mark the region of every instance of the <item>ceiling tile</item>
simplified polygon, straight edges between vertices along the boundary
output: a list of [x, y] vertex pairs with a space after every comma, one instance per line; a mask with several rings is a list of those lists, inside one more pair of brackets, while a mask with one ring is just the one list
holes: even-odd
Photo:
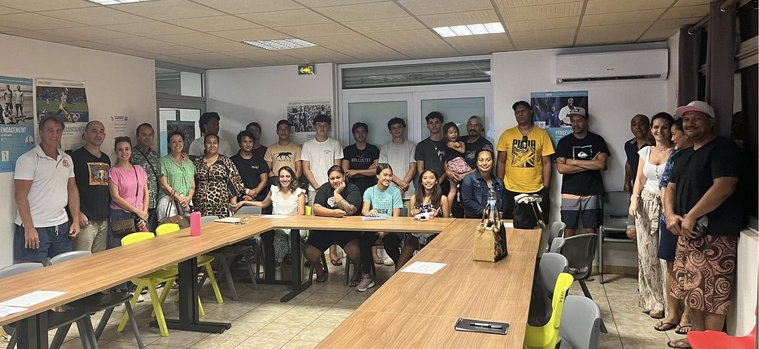
[[147, 36], [162, 35], [193, 33], [195, 31], [162, 22], [146, 22], [144, 23], [120, 24], [100, 26], [103, 28], [135, 35]]
[[222, 52], [237, 51], [242, 50], [250, 46], [239, 41], [224, 40], [224, 42], [208, 44], [202, 44], [198, 45], [188, 44], [187, 46], [205, 50], [213, 52]]
[[464, 55], [472, 55], [489, 54], [495, 52], [499, 52], [508, 51], [513, 49], [507, 34], [503, 33], [499, 34], [479, 35], [474, 36], [456, 37], [444, 38], [445, 41], [456, 49], [456, 50]]
[[96, 7], [100, 5], [86, 1], [78, 0], [53, 0], [55, 1], [47, 0], [2, 0], [2, 6], [8, 7], [20, 10], [33, 12], [38, 11], [54, 10], [89, 7]]
[[219, 37], [235, 41], [265, 40], [289, 38], [289, 35], [269, 28], [259, 28], [257, 29], [252, 29], [238, 30], [214, 32], [212, 34]]
[[8, 7], [2, 6], [0, 6], [0, 15], [16, 13], [19, 13], [23, 11], [21, 10], [20, 10]]
[[246, 50], [224, 53], [227, 55], [240, 58], [247, 59], [268, 64], [277, 65], [297, 64], [302, 62], [302, 59], [290, 56], [284, 53], [284, 51], [273, 51], [252, 47], [250, 49]]
[[198, 53], [193, 53], [181, 54], [182, 58], [191, 60], [200, 61], [207, 61], [215, 59], [222, 59], [226, 58], [229, 59], [234, 57], [225, 55], [220, 53], [212, 52], [200, 52]]
[[679, 31], [676, 29], [667, 29], [663, 30], [649, 30], [644, 33], [637, 42], [642, 42], [661, 41], [666, 40], [673, 35]]
[[357, 4], [377, 2], [386, 2], [391, 0], [298, 0], [298, 2], [305, 6], [310, 7], [321, 7], [336, 6], [353, 4]]
[[134, 36], [129, 37], [119, 38], [118, 40], [106, 39], [95, 39], [91, 41], [103, 44], [137, 49], [140, 50], [143, 48], [152, 47], [157, 47], [166, 46], [167, 42], [144, 37]]
[[714, 0], [677, 0], [677, 1], [673, 7], [686, 6], [705, 5], [709, 5]]
[[706, 17], [710, 11], [708, 3], [707, 5], [688, 6], [674, 7], [669, 9], [662, 17], [662, 19], [691, 18], [694, 17]]
[[326, 24], [307, 25], [292, 27], [283, 27], [277, 28], [277, 30], [296, 38], [307, 39], [312, 37], [331, 36], [350, 34], [354, 33], [352, 30], [336, 23], [330, 23]]
[[186, 18], [205, 17], [224, 15], [224, 13], [220, 12], [199, 4], [185, 0], [162, 0], [160, 1], [153, 1], [113, 5], [111, 7], [118, 10], [149, 18], [157, 20], [165, 20]]
[[50, 42], [58, 42], [71, 41], [72, 39], [71, 37], [58, 35], [36, 31], [22, 30], [21, 30], [7, 32], [5, 33], [9, 35], [21, 37], [38, 40]]
[[673, 0], [645, 0], [623, 1], [616, 0], [612, 1], [608, 0], [588, 0], [585, 12], [586, 15], [591, 14], [601, 14], [617, 12], [626, 12], [639, 10], [667, 8], [672, 4]]
[[449, 13], [468, 12], [472, 11], [487, 10], [493, 11], [494, 9], [490, 0], [469, 0], [465, 1], [457, 0], [399, 0], [398, 3], [416, 16], [423, 15]]
[[[431, 57], [440, 57], [441, 54], [447, 53], [451, 56], [459, 56], [459, 53], [437, 35], [426, 29], [420, 30], [396, 31], [389, 32], [366, 34], [380, 43], [412, 58]], [[429, 51], [429, 55], [424, 53]]]
[[72, 9], [37, 12], [40, 14], [59, 19], [90, 25], [102, 25], [128, 23], [136, 23], [150, 21], [150, 19], [111, 9], [100, 5], [100, 7], [92, 7]]
[[528, 6], [551, 5], [571, 2], [579, 2], [579, 0], [494, 0], [498, 7], [503, 8], [523, 7]]
[[180, 55], [184, 54], [195, 53], [208, 52], [201, 49], [179, 45], [167, 45], [160, 47], [149, 47], [141, 48], [141, 52], [142, 51], [170, 56]]
[[398, 57], [403, 55], [371, 39], [361, 35], [356, 34], [348, 35], [315, 38], [311, 41], [321, 47], [326, 48], [352, 56], [367, 59], [367, 61], [374, 61], [369, 57], [379, 54], [383, 56], [393, 56]]
[[323, 63], [327, 62], [338, 63], [343, 63], [349, 59], [353, 59], [350, 56], [321, 47], [311, 47], [309, 48], [305, 48], [288, 50], [287, 54], [294, 57], [299, 58], [308, 63]]
[[159, 40], [181, 45], [190, 44], [207, 44], [217, 43], [224, 40], [216, 36], [208, 34], [197, 32], [193, 32], [191, 33], [182, 34], [164, 35], [160, 35], [152, 36], [152, 38]]
[[237, 17], [229, 15], [219, 16], [168, 20], [165, 22], [179, 26], [199, 31], [210, 32], [228, 30], [248, 29], [259, 28], [262, 26]]
[[62, 28], [45, 30], [41, 30], [40, 32], [63, 36], [67, 36], [73, 39], [84, 40], [113, 39], [129, 37], [131, 35], [97, 27], [77, 27], [75, 28]]
[[575, 28], [566, 28], [562, 29], [543, 30], [533, 31], [523, 31], [509, 33], [514, 42], [515, 48], [519, 50], [568, 47], [572, 46], [575, 34]]
[[423, 29], [426, 27], [412, 16], [383, 19], [371, 19], [360, 21], [343, 22], [343, 24], [360, 33], [374, 33], [379, 32], [401, 30]]
[[298, 9], [293, 10], [266, 12], [241, 14], [237, 16], [264, 26], [271, 27], [277, 27], [333, 23], [333, 21], [309, 9]]
[[650, 30], [675, 29], [678, 29], [686, 25], [695, 24], [703, 18], [701, 17], [695, 17], [693, 18], [681, 18], [677, 19], [661, 20], [657, 21], [651, 26]]
[[351, 5], [337, 6], [320, 8], [316, 11], [323, 15], [336, 21], [357, 21], [369, 18], [373, 19], [394, 18], [408, 16], [408, 13], [393, 2], [381, 2], [374, 3]]
[[452, 13], [431, 15], [419, 16], [419, 20], [431, 28], [445, 26], [461, 25], [483, 23], [500, 22], [498, 16], [494, 10], [483, 10], [481, 11], [472, 11]]
[[642, 23], [633, 23], [627, 24], [581, 27], [575, 45], [606, 44], [614, 44], [628, 42], [634, 42], [651, 24], [649, 21]]
[[552, 5], [532, 6], [512, 8], [503, 7], [499, 5], [498, 10], [503, 19], [507, 23], [510, 21], [538, 20], [552, 20], [559, 17], [571, 17], [580, 15], [582, 8], [582, 2], [570, 2]]
[[572, 17], [560, 17], [549, 20], [539, 21], [535, 20], [521, 21], [513, 21], [507, 22], [505, 27], [508, 32], [515, 32], [539, 30], [546, 30], [568, 28], [577, 28], [580, 16], [574, 16]]
[[86, 48], [104, 51], [110, 51], [118, 48], [118, 47], [100, 42], [81, 40], [76, 40], [74, 41], [70, 41], [60, 42], [62, 44]]
[[0, 15], [0, 24], [6, 27], [16, 28], [20, 30], [38, 30], [75, 27], [83, 25], [81, 24], [72, 22], [52, 17], [45, 16], [34, 13], [21, 13], [17, 14]]
[[612, 13], [588, 15], [583, 16], [582, 26], [611, 25], [615, 24], [649, 22], [659, 17], [666, 9], [662, 8], [660, 9], [645, 10], [625, 12], [616, 12]]
[[215, 0], [211, 1], [201, 0], [191, 0], [194, 2], [230, 14], [237, 14], [257, 12], [264, 12], [299, 9], [304, 7], [291, 0]]

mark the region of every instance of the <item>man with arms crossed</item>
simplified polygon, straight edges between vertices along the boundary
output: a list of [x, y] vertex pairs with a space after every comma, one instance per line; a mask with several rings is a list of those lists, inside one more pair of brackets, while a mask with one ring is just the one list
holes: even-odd
[[80, 202], [79, 222], [81, 229], [79, 234], [73, 240], [73, 250], [79, 250], [90, 251], [94, 253], [105, 250], [107, 246], [107, 234], [109, 227], [109, 210], [110, 196], [108, 184], [108, 173], [111, 162], [109, 156], [100, 149], [106, 135], [104, 125], [98, 121], [91, 121], [86, 125], [84, 135], [85, 145], [70, 154], [74, 165], [75, 181], [79, 192]]
[[[74, 166], [70, 156], [58, 150], [64, 127], [63, 123], [57, 116], [48, 116], [42, 119], [39, 125], [41, 141], [40, 145], [20, 156], [16, 163], [14, 178], [15, 201], [18, 213], [15, 219], [14, 258], [15, 262], [46, 262], [47, 259], [71, 250], [72, 244], [71, 240], [77, 236], [80, 230], [79, 219], [79, 197], [74, 176]], [[66, 205], [70, 208], [72, 218], [70, 223], [65, 210]]]
[[[676, 114], [683, 119], [684, 134], [693, 141], [693, 147], [684, 149], [676, 162], [665, 192], [665, 197], [663, 205], [668, 230], [679, 236], [673, 268], [675, 283], [671, 294], [681, 300], [690, 310], [690, 315], [693, 331], [711, 330], [722, 331], [727, 313], [730, 307], [737, 262], [737, 242], [743, 219], [740, 199], [736, 189], [739, 181], [740, 167], [740, 149], [735, 143], [724, 137], [718, 136], [714, 133], [715, 115], [711, 106], [701, 101], [695, 101], [676, 109]], [[672, 348], [689, 348], [686, 338], [668, 343]]]
[[563, 174], [561, 191], [562, 195], [561, 212], [562, 221], [566, 224], [565, 237], [570, 237], [575, 235], [578, 225], [578, 220], [582, 217], [582, 223], [585, 233], [593, 233], [602, 221], [603, 211], [602, 197], [604, 190], [601, 173], [607, 169], [607, 160], [610, 155], [606, 142], [601, 136], [588, 131], [588, 117], [584, 108], [576, 107], [568, 113], [573, 131], [558, 142], [555, 154], [558, 172]]
[[541, 198], [542, 219], [544, 223], [548, 223], [550, 204], [550, 188], [552, 171], [551, 160], [554, 150], [551, 139], [545, 130], [534, 126], [532, 118], [532, 107], [527, 101], [517, 101], [512, 107], [518, 126], [505, 130], [499, 138], [498, 145], [497, 176], [503, 179], [505, 185], [504, 210], [504, 218], [512, 219], [515, 206], [515, 196], [521, 194], [539, 194]]

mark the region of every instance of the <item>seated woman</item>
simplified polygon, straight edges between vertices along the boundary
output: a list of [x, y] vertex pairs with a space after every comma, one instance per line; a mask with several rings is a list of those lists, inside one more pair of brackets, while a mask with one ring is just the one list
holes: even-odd
[[[318, 216], [341, 218], [347, 216], [360, 214], [361, 198], [360, 191], [356, 185], [345, 182], [344, 171], [341, 166], [336, 165], [328, 168], [328, 182], [317, 189], [314, 200], [313, 215]], [[304, 248], [304, 256], [316, 270], [316, 282], [325, 282], [327, 277], [321, 262], [324, 251], [334, 244], [340, 245], [346, 253], [350, 261], [354, 266], [354, 274], [351, 280], [351, 286], [357, 285], [360, 277], [359, 264], [359, 232], [331, 231], [311, 231], [308, 239]]]
[[205, 135], [204, 140], [205, 152], [204, 156], [196, 158], [194, 162], [196, 170], [196, 190], [192, 199], [195, 210], [200, 211], [202, 216], [217, 216], [221, 218], [230, 216], [230, 203], [235, 206], [238, 194], [244, 190], [240, 175], [234, 163], [226, 156], [218, 152], [219, 146], [219, 139], [216, 134], [210, 133]]
[[[433, 170], [425, 169], [420, 175], [417, 190], [410, 200], [410, 207], [409, 216], [413, 217], [421, 213], [429, 213], [429, 219], [433, 219], [437, 217], [449, 217], [449, 211], [448, 198], [443, 194], [442, 190], [438, 184], [438, 176]], [[437, 234], [410, 233], [406, 236], [398, 263], [397, 269], [402, 268], [405, 263], [412, 258], [414, 252], [420, 249], [434, 238]]]
[[[232, 209], [235, 210], [244, 204], [248, 203], [252, 206], [265, 207], [272, 205], [272, 214], [277, 215], [303, 215], [305, 212], [305, 191], [299, 187], [296, 178], [295, 172], [290, 166], [284, 166], [279, 169], [277, 180], [277, 185], [272, 185], [266, 197], [261, 201], [241, 202]], [[278, 266], [290, 252], [290, 243], [289, 239], [290, 229], [275, 229], [273, 241], [275, 260]]]
[[[394, 176], [390, 165], [386, 163], [379, 163], [376, 169], [377, 184], [369, 188], [364, 192], [362, 212], [363, 216], [386, 217], [400, 217], [400, 211], [403, 206], [400, 190], [396, 187], [390, 185]], [[386, 234], [383, 232], [364, 232], [361, 238], [360, 246], [363, 276], [357, 287], [357, 291], [362, 292], [374, 286], [371, 270], [372, 262], [371, 248], [379, 238], [384, 244], [385, 250], [388, 255], [393, 261], [397, 271], [399, 264], [401, 234]]]
[[461, 184], [461, 203], [466, 218], [482, 218], [484, 209], [487, 203], [488, 194], [491, 189], [495, 190], [496, 198], [496, 211], [500, 213], [503, 208], [504, 183], [502, 179], [497, 177], [493, 171], [494, 163], [492, 150], [484, 149], [477, 153], [477, 170], [465, 177]]

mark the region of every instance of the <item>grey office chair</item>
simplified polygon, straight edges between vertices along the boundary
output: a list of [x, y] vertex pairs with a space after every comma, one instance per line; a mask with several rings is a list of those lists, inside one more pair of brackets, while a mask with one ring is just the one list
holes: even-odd
[[566, 227], [566, 224], [560, 221], [555, 221], [550, 226], [549, 235], [547, 243], [549, 248], [548, 247], [548, 252], [556, 252], [551, 249], [552, 244], [555, 238], [564, 236], [564, 231]]
[[599, 306], [592, 300], [588, 298], [574, 295], [570, 295], [566, 297], [559, 330], [561, 339], [560, 349], [596, 349], [597, 347], [601, 323], [601, 314]]
[[207, 223], [212, 222], [220, 218], [221, 217], [215, 216], [202, 216], [201, 219], [201, 223]]
[[561, 253], [561, 250], [565, 244], [565, 239], [562, 237], [556, 237], [558, 238], [554, 238], [549, 247], [548, 252], [555, 253]]
[[562, 254], [546, 252], [541, 256], [533, 285], [532, 285], [530, 305], [528, 315], [528, 325], [536, 327], [540, 327], [545, 325], [549, 322], [553, 312], [552, 303], [552, 298], [556, 283], [558, 278], [561, 273], [565, 273], [568, 269], [568, 261]]
[[[123, 304], [129, 316], [130, 323], [139, 349], [145, 348], [130, 302], [132, 295], [127, 292], [114, 292], [106, 294], [100, 292], [67, 304], [66, 307], [84, 311], [86, 320], [91, 328], [92, 327], [90, 314], [103, 310], [105, 311], [97, 327], [94, 331], [95, 342], [99, 340], [113, 312], [115, 307]], [[92, 254], [90, 251], [70, 251], [58, 255], [50, 259], [50, 264], [52, 265], [79, 258], [88, 256]], [[64, 334], [68, 332], [71, 324], [68, 324], [60, 329]], [[51, 348], [56, 348], [59, 346], [51, 346]]]
[[598, 236], [598, 254], [599, 260], [598, 267], [598, 271], [600, 278], [600, 283], [604, 284], [604, 274], [603, 270], [604, 264], [604, 245], [608, 243], [632, 243], [634, 242], [626, 237], [627, 221], [630, 197], [628, 193], [623, 191], [613, 191], [605, 193], [603, 207], [603, 221], [597, 232]]
[[258, 215], [262, 214], [262, 208], [258, 206], [254, 206], [249, 205], [240, 207], [236, 213], [238, 215], [246, 215], [244, 214], [251, 215]]
[[[236, 258], [239, 256], [246, 256], [254, 248], [251, 246], [243, 243], [239, 243], [219, 248], [206, 254], [212, 256], [219, 261], [219, 265], [220, 267], [218, 271], [219, 275], [224, 275], [230, 291], [230, 297], [234, 300], [239, 300], [239, 296], [234, 283], [234, 279], [231, 273], [231, 266]], [[256, 279], [254, 273], [250, 264], [250, 260], [246, 260], [246, 268], [252, 281], [254, 289], [257, 289]], [[217, 216], [204, 216], [200, 218], [202, 223], [212, 222], [220, 218]], [[200, 286], [204, 283], [208, 276], [204, 273], [199, 282]], [[253, 207], [251, 206], [243, 206], [246, 207]]]

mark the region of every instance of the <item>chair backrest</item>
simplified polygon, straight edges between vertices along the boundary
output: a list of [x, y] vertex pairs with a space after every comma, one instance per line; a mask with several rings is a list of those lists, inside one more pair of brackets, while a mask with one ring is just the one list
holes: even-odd
[[27, 262], [25, 263], [21, 263], [10, 265], [1, 269], [0, 270], [0, 279], [12, 276], [23, 273], [29, 271], [39, 269], [44, 267], [41, 263], [31, 262]]
[[408, 208], [406, 207], [402, 207], [400, 210], [400, 217], [408, 217]]
[[165, 223], [160, 225], [155, 229], [155, 231], [156, 235], [159, 236], [175, 232], [180, 230], [181, 229], [179, 225], [180, 224], [172, 223]]
[[582, 273], [574, 275], [577, 279], [584, 279], [590, 276], [591, 272], [592, 264], [596, 254], [598, 237], [597, 234], [581, 234], [570, 237], [564, 239], [564, 245], [561, 250], [561, 254], [565, 256], [568, 261], [570, 268], [576, 269]]
[[565, 245], [565, 241], [563, 237], [556, 237], [558, 238], [553, 239], [549, 247], [548, 252], [560, 254], [563, 247]]
[[220, 218], [217, 216], [202, 216], [201, 219], [201, 223], [207, 223], [212, 222]]
[[568, 269], [568, 261], [563, 255], [556, 253], [544, 253], [541, 257], [539, 264], [538, 275], [542, 284], [545, 288], [547, 292], [552, 293], [555, 287], [558, 278], [561, 273], [565, 273]]
[[550, 245], [555, 238], [559, 237], [563, 237], [565, 228], [566, 228], [566, 224], [565, 223], [560, 221], [556, 221], [551, 224], [549, 233], [548, 244]]
[[74, 259], [91, 255], [91, 251], [68, 251], [70, 252], [65, 252], [57, 255], [51, 258], [49, 262], [51, 264], [55, 264]]
[[154, 238], [156, 236], [152, 233], [148, 232], [135, 232], [137, 233], [132, 233], [125, 236], [121, 239], [121, 244], [123, 245], [127, 245], [146, 240]]
[[565, 300], [560, 329], [561, 342], [561, 349], [596, 349], [597, 347], [601, 321], [601, 314], [599, 306], [592, 299], [577, 295], [568, 295]]
[[604, 198], [604, 204], [603, 209], [605, 218], [607, 216], [611, 218], [619, 218], [621, 217], [626, 219], [628, 215], [629, 204], [630, 200], [630, 194], [624, 191], [611, 191], [605, 193]]
[[239, 208], [236, 214], [258, 215], [262, 214], [262, 208], [258, 206], [247, 205]]
[[552, 313], [549, 322], [556, 331], [559, 331], [566, 296], [571, 285], [574, 281], [574, 277], [570, 274], [561, 272], [556, 280], [556, 284], [553, 290], [552, 305]]

